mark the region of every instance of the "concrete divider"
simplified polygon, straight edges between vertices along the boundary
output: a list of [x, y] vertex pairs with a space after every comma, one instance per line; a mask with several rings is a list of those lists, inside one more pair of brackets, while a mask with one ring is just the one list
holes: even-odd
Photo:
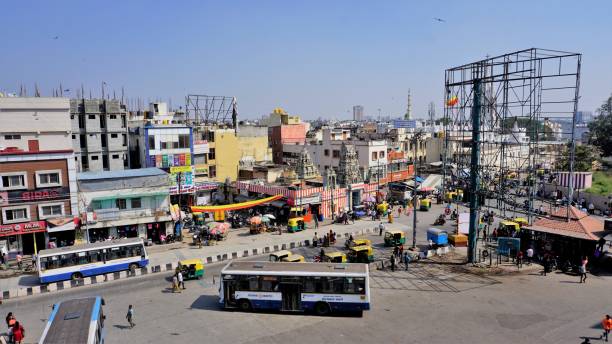
[[[7, 290], [1, 292], [2, 299], [6, 300], [53, 292], [92, 285], [102, 284], [118, 280], [163, 272], [173, 271], [178, 266], [177, 262], [173, 262], [160, 265], [151, 265], [137, 270], [133, 273], [129, 271], [123, 271], [88, 277], [82, 279], [66, 281], [62, 281], [45, 285], [19, 288]], [[311, 245], [311, 240], [301, 240], [299, 241], [289, 241], [285, 243], [268, 246], [261, 246], [243, 250], [241, 255], [237, 252], [228, 252], [211, 256], [201, 257], [208, 264], [226, 261], [230, 259], [236, 259], [240, 257], [246, 257], [267, 254], [276, 251], [287, 249], [292, 249]], [[361, 235], [367, 231], [363, 231], [344, 233], [345, 237]], [[435, 254], [434, 250], [431, 254]]]

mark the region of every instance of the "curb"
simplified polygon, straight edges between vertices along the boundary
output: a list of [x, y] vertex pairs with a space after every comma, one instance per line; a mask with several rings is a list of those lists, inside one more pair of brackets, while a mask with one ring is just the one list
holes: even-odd
[[[122, 271], [111, 273], [87, 277], [81, 279], [56, 282], [37, 286], [18, 288], [2, 291], [0, 296], [0, 300], [8, 300], [71, 289], [97, 284], [101, 284], [116, 280], [126, 279], [163, 272], [173, 271], [178, 266], [177, 262], [157, 265], [152, 265], [139, 269], [135, 270], [133, 274], [128, 271]], [[310, 246], [311, 240], [308, 239], [299, 241], [290, 241], [285, 243], [268, 245], [239, 251], [227, 252], [211, 256], [201, 257], [205, 264], [208, 264], [259, 255], [306, 246]], [[348, 239], [352, 234], [354, 237], [361, 235], [373, 234], [377, 233], [377, 229], [369, 228], [357, 231], [344, 233], [338, 236]], [[432, 250], [427, 252], [427, 257], [442, 253], [436, 252]]]

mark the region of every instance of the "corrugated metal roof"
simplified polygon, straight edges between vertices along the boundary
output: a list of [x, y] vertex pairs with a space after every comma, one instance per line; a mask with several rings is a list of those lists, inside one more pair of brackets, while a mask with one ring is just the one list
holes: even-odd
[[77, 173], [77, 180], [85, 180], [108, 179], [124, 178], [137, 177], [141, 177], [162, 175], [166, 175], [168, 173], [160, 169], [152, 167], [152, 168], [131, 169], [127, 170], [110, 171], [90, 172]]

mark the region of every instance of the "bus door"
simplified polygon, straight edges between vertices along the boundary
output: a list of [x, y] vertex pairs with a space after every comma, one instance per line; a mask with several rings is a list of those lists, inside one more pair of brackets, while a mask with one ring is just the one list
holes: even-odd
[[279, 288], [281, 292], [282, 300], [282, 306], [281, 310], [286, 311], [297, 311], [301, 310], [301, 282], [299, 277], [285, 277], [280, 281]]
[[236, 281], [234, 280], [229, 279], [223, 281], [225, 306], [235, 306], [236, 304], [235, 294], [236, 288]]

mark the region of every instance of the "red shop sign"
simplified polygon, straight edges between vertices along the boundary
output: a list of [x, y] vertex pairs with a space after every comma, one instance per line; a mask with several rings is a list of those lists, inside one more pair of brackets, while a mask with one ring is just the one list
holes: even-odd
[[46, 229], [46, 221], [33, 221], [31, 222], [21, 223], [4, 225], [0, 225], [0, 236], [20, 235], [21, 234], [40, 232], [44, 232]]

